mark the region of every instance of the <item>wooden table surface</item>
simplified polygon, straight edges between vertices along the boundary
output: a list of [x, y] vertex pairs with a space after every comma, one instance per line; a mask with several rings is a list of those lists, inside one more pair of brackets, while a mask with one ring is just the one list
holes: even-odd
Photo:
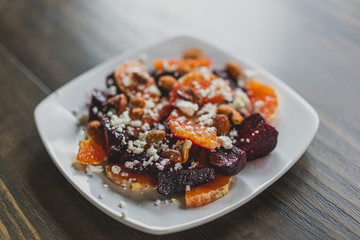
[[[360, 2], [355, 0], [301, 0], [215, 1], [123, 1], [65, 0], [61, 1], [41, 0], [1, 0], [0, 8], [0, 134], [0, 239], [212, 239], [360, 239], [360, 93]], [[194, 33], [236, 54], [246, 55], [276, 75], [307, 100], [316, 110], [320, 117], [320, 127], [311, 145], [295, 165], [280, 179], [250, 202], [221, 218], [191, 230], [164, 236], [153, 236], [130, 228], [114, 220], [96, 208], [77, 192], [67, 181], [52, 162], [41, 141], [36, 129], [33, 116], [34, 107], [51, 92], [78, 75], [100, 63], [125, 51], [179, 32]]]

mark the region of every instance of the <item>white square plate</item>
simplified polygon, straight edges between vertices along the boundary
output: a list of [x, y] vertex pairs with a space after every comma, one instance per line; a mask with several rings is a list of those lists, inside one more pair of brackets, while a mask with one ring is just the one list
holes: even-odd
[[[35, 118], [37, 127], [42, 140], [48, 152], [55, 164], [66, 178], [81, 194], [98, 208], [120, 222], [142, 231], [154, 234], [167, 234], [195, 227], [220, 217], [241, 206], [253, 198], [282, 176], [297, 161], [307, 148], [312, 140], [317, 130], [319, 122], [318, 116], [312, 107], [302, 98], [285, 84], [262, 68], [244, 57], [227, 53], [220, 49], [194, 37], [186, 36], [176, 36], [137, 50], [122, 54], [90, 70], [66, 84], [50, 95], [39, 104], [35, 110]], [[185, 209], [183, 197], [177, 197], [180, 201], [174, 204], [163, 204], [159, 206], [154, 206], [154, 201], [159, 198], [164, 199], [154, 191], [140, 193], [118, 188], [107, 179], [103, 173], [89, 177], [82, 171], [75, 169], [72, 164], [77, 154], [79, 137], [79, 129], [77, 125], [77, 118], [71, 113], [75, 109], [85, 109], [85, 96], [94, 88], [105, 89], [105, 77], [110, 73], [120, 64], [128, 59], [136, 58], [141, 54], [146, 54], [150, 59], [157, 58], [173, 58], [180, 57], [184, 49], [194, 46], [200, 47], [212, 58], [214, 67], [222, 67], [227, 60], [233, 60], [239, 63], [245, 68], [249, 68], [257, 71], [259, 80], [272, 86], [278, 91], [279, 105], [273, 124], [279, 132], [278, 144], [275, 150], [265, 158], [254, 161], [248, 163], [247, 167], [236, 176], [236, 182], [231, 188], [227, 195], [213, 203], [199, 208]], [[124, 201], [126, 204], [125, 208], [119, 208], [119, 201]], [[122, 213], [127, 210], [127, 217], [122, 219]], [[108, 188], [103, 187], [104, 183], [109, 184]], [[102, 199], [98, 198], [101, 193]]]

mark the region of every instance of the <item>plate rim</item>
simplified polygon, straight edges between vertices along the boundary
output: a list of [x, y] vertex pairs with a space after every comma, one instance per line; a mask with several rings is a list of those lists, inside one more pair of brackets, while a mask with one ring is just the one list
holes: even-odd
[[[173, 233], [199, 226], [225, 215], [230, 212], [238, 208], [257, 196], [281, 177], [299, 160], [311, 143], [318, 129], [320, 120], [318, 115], [312, 106], [303, 98], [285, 83], [258, 64], [244, 55], [237, 53], [231, 53], [216, 44], [209, 42], [193, 34], [175, 34], [133, 49], [124, 52], [106, 61], [95, 66], [69, 81], [54, 91], [40, 102], [39, 102], [34, 111], [34, 116], [37, 130], [44, 145], [49, 155], [56, 166], [67, 180], [76, 190], [96, 207], [111, 217], [120, 222], [135, 229], [148, 233], [158, 235]], [[41, 108], [45, 107], [56, 95], [64, 89], [70, 87], [72, 83], [77, 81], [99, 71], [109, 65], [127, 58], [127, 57], [150, 48], [158, 44], [164, 43], [179, 38], [185, 38], [197, 41], [210, 46], [226, 54], [239, 61], [244, 62], [252, 68], [280, 86], [300, 103], [310, 114], [313, 118], [314, 122], [313, 128], [308, 140], [299, 153], [293, 160], [286, 163], [281, 171], [280, 171], [268, 181], [259, 186], [256, 190], [241, 201], [229, 205], [219, 212], [215, 212], [205, 217], [188, 222], [165, 227], [153, 226], [144, 223], [134, 219], [130, 221], [124, 219], [113, 213], [112, 209], [94, 197], [85, 192], [76, 182], [72, 180], [66, 171], [62, 167], [54, 155], [53, 150], [46, 138], [46, 134], [43, 132], [39, 122]]]

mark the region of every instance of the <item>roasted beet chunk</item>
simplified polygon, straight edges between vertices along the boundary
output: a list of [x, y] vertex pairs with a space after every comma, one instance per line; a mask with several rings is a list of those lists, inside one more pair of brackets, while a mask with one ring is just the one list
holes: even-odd
[[215, 178], [215, 172], [213, 168], [196, 168], [194, 169], [190, 169], [174, 171], [173, 172], [167, 171], [162, 172], [158, 173], [158, 193], [165, 195], [169, 195], [180, 192], [184, 192], [186, 190], [186, 186], [194, 187], [214, 180]]
[[172, 167], [174, 167], [174, 165], [169, 159], [165, 159], [161, 157], [157, 158], [156, 160], [146, 155], [146, 149], [145, 151], [139, 154], [132, 153], [127, 151], [124, 151], [118, 159], [119, 163], [123, 164], [125, 168], [131, 172], [139, 174], [147, 173], [151, 173], [155, 174], [159, 172], [160, 171], [166, 171], [170, 169]]
[[244, 120], [238, 128], [237, 126], [238, 136], [234, 145], [239, 148], [245, 151], [247, 160], [253, 160], [264, 156], [268, 154], [276, 147], [278, 134], [277, 130], [272, 126], [259, 114], [254, 114], [244, 119]]
[[107, 154], [109, 163], [120, 163], [120, 161], [119, 157], [126, 151], [127, 143], [129, 139], [128, 133], [124, 132], [119, 132], [111, 128], [110, 124], [110, 120], [106, 117], [102, 116], [101, 119], [102, 124], [104, 128], [105, 143], [106, 145]]
[[102, 106], [105, 101], [106, 103], [107, 98], [107, 94], [97, 89], [93, 89], [92, 92], [92, 99], [89, 108], [89, 122], [93, 120], [99, 120], [98, 113], [101, 112], [102, 112]]
[[121, 93], [121, 91], [117, 85], [116, 82], [114, 74], [114, 72], [110, 74], [109, 74], [106, 79], [106, 84], [108, 91], [108, 92], [110, 96], [114, 96], [120, 93]]
[[218, 172], [224, 175], [233, 176], [237, 174], [243, 169], [245, 168], [246, 164], [246, 155], [244, 151], [236, 147], [232, 147], [231, 149], [217, 148], [215, 152], [209, 151], [209, 157], [211, 165], [215, 167]]

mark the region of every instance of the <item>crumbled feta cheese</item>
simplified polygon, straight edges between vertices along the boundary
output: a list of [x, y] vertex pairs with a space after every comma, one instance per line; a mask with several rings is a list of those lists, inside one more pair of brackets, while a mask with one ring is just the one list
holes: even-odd
[[126, 172], [121, 172], [121, 174], [120, 175], [124, 177], [128, 176], [129, 174]]
[[239, 88], [237, 88], [235, 92], [234, 101], [229, 105], [240, 112], [244, 114], [248, 114], [248, 110], [247, 110], [250, 104], [250, 101], [247, 95], [244, 91]]
[[103, 188], [108, 188], [108, 184], [103, 184]]
[[186, 191], [190, 191], [190, 186], [188, 185], [186, 185]]
[[145, 132], [146, 131], [150, 130], [150, 125], [147, 123], [146, 123], [141, 126], [141, 130]]
[[213, 124], [213, 119], [216, 115], [217, 105], [209, 103], [206, 103], [197, 113], [198, 117], [199, 116], [197, 120], [199, 124], [199, 125], [204, 126], [204, 125], [208, 126], [212, 126]]
[[217, 138], [221, 145], [222, 146], [226, 149], [231, 149], [233, 147], [232, 142], [232, 141], [229, 137], [225, 136], [221, 136], [217, 137]]
[[118, 117], [115, 113], [112, 117], [111, 115], [110, 123], [111, 127], [117, 131], [120, 132], [122, 132], [125, 127], [132, 121], [130, 117], [129, 116], [129, 111], [125, 111], [119, 116]]
[[174, 170], [178, 170], [183, 168], [182, 164], [180, 163], [176, 163], [174, 167]]
[[107, 91], [108, 89], [108, 94], [113, 96], [117, 94], [117, 90], [116, 86], [112, 86], [108, 87]]
[[260, 109], [265, 103], [261, 100], [259, 100], [255, 102], [253, 106], [252, 113], [259, 113], [261, 110]]
[[188, 116], [193, 116], [196, 111], [198, 111], [199, 107], [198, 104], [183, 100], [180, 99], [175, 102], [175, 106], [180, 109], [180, 111], [187, 115]]
[[123, 201], [120, 201], [119, 206], [120, 208], [124, 208], [126, 205], [127, 204]]
[[102, 194], [99, 194], [98, 197], [99, 199], [103, 199]]
[[177, 199], [173, 198], [172, 197], [170, 201], [172, 202], [170, 203], [176, 203], [177, 201]]
[[246, 142], [249, 143], [250, 143], [250, 139], [248, 138], [246, 138]]
[[161, 204], [161, 200], [159, 199], [157, 199], [154, 204], [155, 206], [159, 206]]
[[86, 170], [86, 174], [90, 176], [91, 176], [95, 173], [100, 173], [104, 171], [104, 170], [103, 166], [99, 165], [87, 165]]
[[117, 165], [113, 165], [111, 168], [111, 171], [115, 174], [119, 174], [121, 171], [121, 167]]
[[233, 129], [229, 132], [229, 135], [231, 139], [232, 139], [238, 136], [238, 132], [235, 128]]

